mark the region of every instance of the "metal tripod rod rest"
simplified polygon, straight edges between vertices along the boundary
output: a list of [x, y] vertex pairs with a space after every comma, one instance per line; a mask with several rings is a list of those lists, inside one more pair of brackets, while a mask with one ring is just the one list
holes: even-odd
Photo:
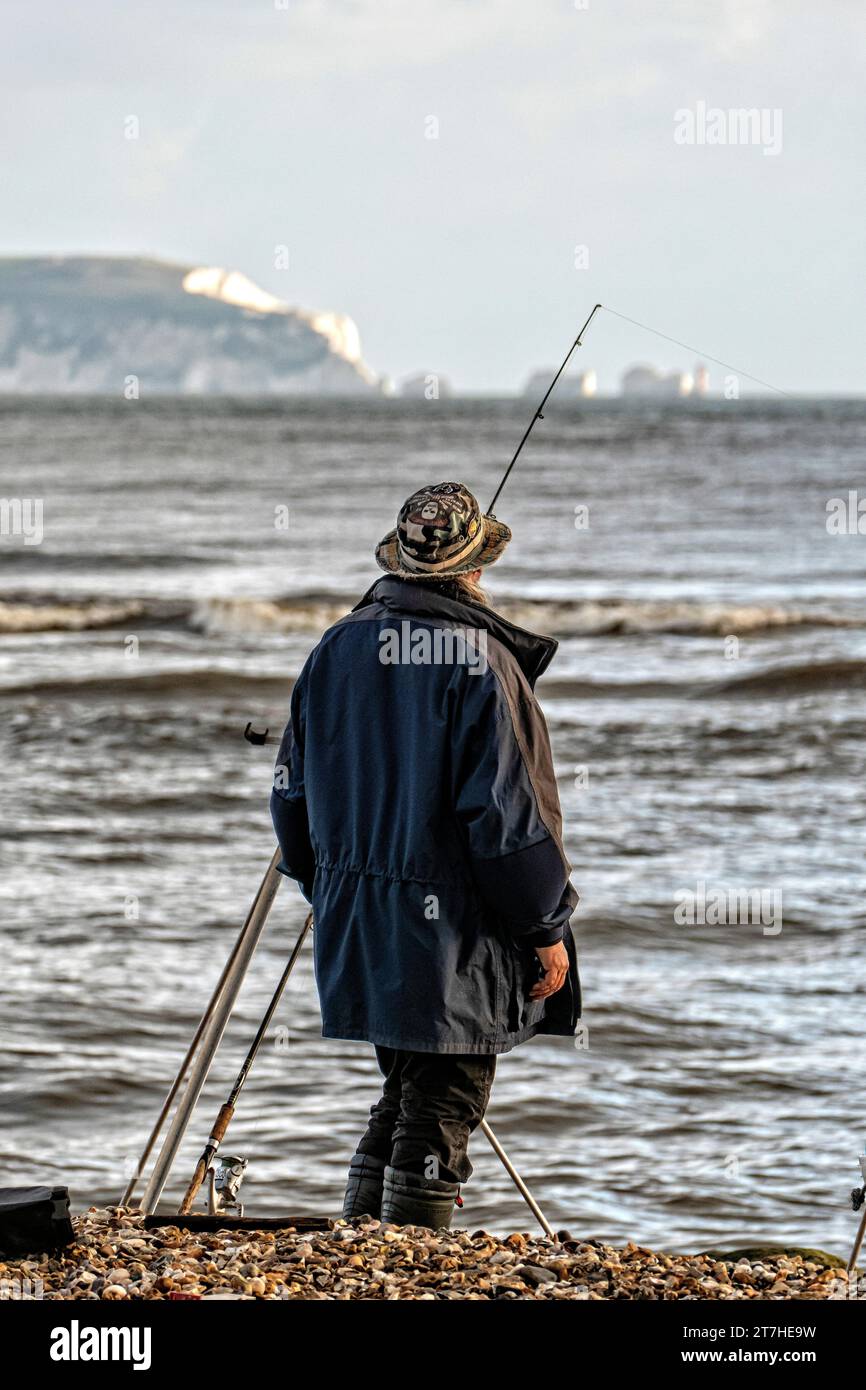
[[237, 949], [230, 961], [223, 986], [216, 999], [209, 1006], [211, 1012], [202, 1034], [199, 1050], [192, 1063], [189, 1075], [167, 1134], [142, 1197], [141, 1209], [147, 1216], [154, 1212], [211, 1066], [283, 876], [276, 870], [281, 856], [278, 848], [274, 853], [254, 899], [242, 930]]
[[510, 1178], [546, 1234], [554, 1243], [558, 1243], [558, 1239], [531, 1192], [510, 1160], [486, 1119], [482, 1119], [480, 1126], [494, 1151], [499, 1158]]
[[857, 1261], [866, 1233], [866, 1207], [864, 1207], [863, 1215], [860, 1222], [852, 1251], [847, 1267], [847, 1273], [849, 1277], [856, 1273], [856, 1267]]
[[[240, 931], [197, 1027], [194, 1035], [167, 1094], [160, 1112], [150, 1133], [119, 1203], [122, 1208], [128, 1207], [176, 1095], [187, 1074], [188, 1068], [206, 1027], [212, 1015], [241, 948], [250, 924], [249, 916]], [[278, 850], [272, 861], [272, 866], [279, 862]]]

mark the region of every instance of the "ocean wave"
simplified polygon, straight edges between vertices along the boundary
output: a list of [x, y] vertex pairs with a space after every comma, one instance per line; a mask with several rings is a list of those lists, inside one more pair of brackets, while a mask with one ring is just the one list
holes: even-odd
[[[51, 631], [81, 631], [124, 625], [135, 619], [139, 625], [161, 623], [185, 628], [212, 637], [261, 633], [317, 634], [344, 616], [358, 600], [359, 594], [303, 593], [274, 599], [216, 596], [190, 602], [134, 598], [96, 598], [71, 601], [61, 596], [21, 597], [0, 602], [0, 634]], [[662, 635], [727, 636], [801, 627], [842, 628], [866, 626], [866, 618], [820, 608], [787, 607], [760, 603], [735, 605], [683, 600], [585, 599], [504, 598], [495, 600], [497, 611], [520, 626], [561, 638], [573, 637]]]
[[237, 633], [259, 632], [290, 633], [321, 632], [344, 616], [357, 601], [357, 597], [343, 598], [331, 596], [302, 595], [296, 598], [279, 600], [211, 598], [198, 602], [190, 612], [189, 622], [194, 629], [213, 636]]
[[[830, 660], [822, 662], [775, 664], [724, 680], [692, 680], [588, 680], [577, 677], [544, 678], [538, 688], [544, 699], [647, 699], [692, 700], [762, 696], [791, 697], [817, 692], [866, 689], [866, 660]], [[96, 674], [72, 679], [50, 678], [0, 684], [0, 696], [51, 698], [133, 700], [139, 698], [215, 697], [224, 699], [286, 697], [294, 681], [290, 675], [256, 674], [243, 670], [195, 668], [130, 673], [122, 676]]]
[[112, 627], [143, 615], [147, 605], [137, 600], [112, 602], [98, 601], [75, 603], [48, 600], [43, 602], [22, 602], [0, 601], [0, 633], [17, 633], [55, 631], [81, 631]]
[[804, 663], [778, 663], [723, 680], [690, 680], [686, 683], [660, 680], [635, 681], [589, 681], [567, 677], [544, 680], [540, 688], [544, 698], [554, 698], [695, 699], [744, 696], [793, 697], [814, 692], [856, 690], [866, 689], [866, 660], [829, 660]]
[[612, 598], [596, 600], [504, 600], [497, 605], [502, 614], [519, 625], [549, 632], [558, 637], [604, 635], [672, 634], [720, 636], [750, 634], [778, 628], [809, 627], [846, 627], [866, 625], [866, 619], [826, 611], [761, 604], [726, 605], [694, 601], [633, 600]]
[[51, 678], [4, 682], [0, 687], [0, 697], [25, 697], [45, 699], [108, 699], [115, 701], [168, 697], [183, 699], [211, 697], [234, 701], [242, 697], [287, 697], [293, 683], [291, 676], [253, 675], [240, 671], [195, 669], [169, 669], [139, 674], [134, 672], [125, 676], [95, 675], [69, 679]]
[[849, 659], [772, 665], [707, 687], [707, 693], [792, 696], [814, 692], [842, 690], [846, 689], [859, 690], [866, 688], [866, 660]]
[[[819, 609], [790, 608], [764, 604], [726, 605], [693, 601], [542, 599], [505, 597], [495, 603], [497, 611], [516, 625], [562, 638], [584, 636], [669, 634], [718, 636], [754, 634], [764, 630], [801, 627], [856, 627], [866, 625], [866, 619]], [[210, 635], [237, 632], [319, 632], [338, 620], [357, 602], [357, 596], [311, 595], [271, 600], [212, 598], [197, 603], [189, 620], [194, 627]]]

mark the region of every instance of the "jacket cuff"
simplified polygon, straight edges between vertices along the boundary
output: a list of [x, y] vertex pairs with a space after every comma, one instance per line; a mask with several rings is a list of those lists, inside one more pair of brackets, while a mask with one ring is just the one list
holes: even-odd
[[312, 884], [303, 882], [298, 878], [297, 874], [288, 867], [284, 861], [282, 861], [276, 865], [276, 870], [282, 875], [296, 882], [298, 887], [308, 904], [312, 905]]
[[564, 934], [564, 924], [559, 925], [545, 930], [540, 930], [520, 937], [520, 944], [533, 947], [538, 946], [552, 946], [562, 941]]

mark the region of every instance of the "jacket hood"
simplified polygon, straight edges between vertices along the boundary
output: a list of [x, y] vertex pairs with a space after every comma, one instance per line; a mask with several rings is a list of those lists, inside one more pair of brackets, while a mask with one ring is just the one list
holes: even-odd
[[465, 626], [485, 629], [512, 653], [531, 688], [548, 667], [558, 648], [558, 642], [550, 637], [533, 633], [510, 622], [487, 606], [468, 601], [450, 599], [427, 584], [387, 577], [375, 582], [353, 608], [354, 612], [376, 601], [404, 616], [443, 617]]

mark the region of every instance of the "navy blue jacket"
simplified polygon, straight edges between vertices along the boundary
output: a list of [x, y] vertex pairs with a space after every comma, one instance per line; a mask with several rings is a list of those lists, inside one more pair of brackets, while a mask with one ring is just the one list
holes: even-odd
[[[482, 605], [450, 599], [422, 584], [387, 576], [376, 583], [353, 611], [324, 634], [296, 681], [275, 771], [272, 811], [286, 873], [297, 879], [314, 912], [315, 966], [325, 1037], [363, 1040], [396, 1049], [442, 1053], [502, 1053], [537, 1033], [573, 1034], [581, 1007], [577, 965], [569, 919], [577, 902], [561, 840], [561, 816], [547, 729], [532, 687], [557, 650], [554, 640], [525, 632]], [[540, 970], [533, 946], [564, 940], [572, 966], [564, 988], [544, 1001], [528, 998]]]

